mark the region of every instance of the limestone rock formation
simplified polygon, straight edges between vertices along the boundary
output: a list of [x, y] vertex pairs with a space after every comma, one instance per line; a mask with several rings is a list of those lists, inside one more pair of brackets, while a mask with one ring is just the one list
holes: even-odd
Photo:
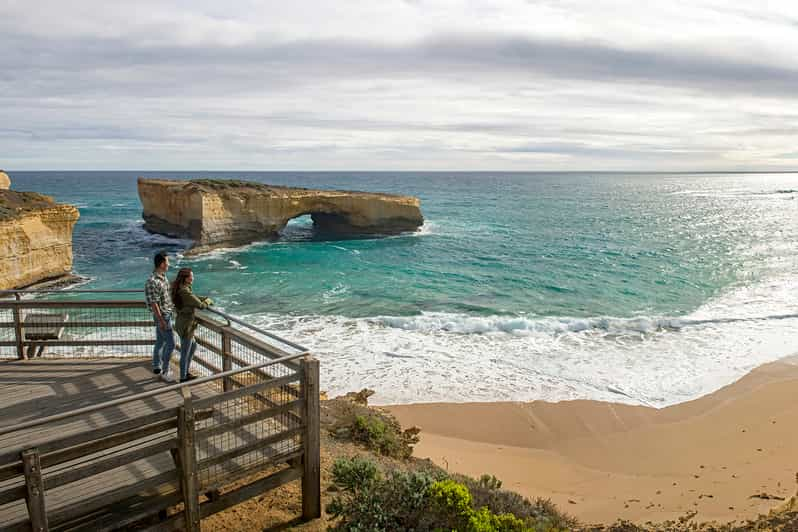
[[376, 234], [393, 234], [417, 230], [423, 223], [419, 199], [414, 197], [362, 192], [334, 191], [281, 187], [249, 182], [218, 180], [201, 180], [187, 181], [147, 179], [139, 178], [138, 190], [143, 209], [145, 227], [148, 231], [193, 240], [192, 252], [196, 253], [223, 246], [234, 246], [277, 237], [290, 219], [307, 214], [311, 215], [317, 229], [325, 233], [351, 235]]
[[0, 289], [11, 289], [25, 287], [38, 282], [69, 275], [72, 269], [72, 234], [74, 225], [79, 217], [78, 209], [72, 205], [58, 204], [48, 196], [30, 192], [19, 192], [8, 190], [0, 190]]
[[9, 176], [2, 170], [0, 170], [0, 189], [9, 189], [10, 187], [11, 182]]

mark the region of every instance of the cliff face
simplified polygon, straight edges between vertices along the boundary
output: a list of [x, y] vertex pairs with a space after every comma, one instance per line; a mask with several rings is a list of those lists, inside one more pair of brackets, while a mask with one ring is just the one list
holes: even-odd
[[335, 234], [393, 234], [415, 230], [424, 223], [417, 197], [357, 192], [331, 191], [271, 186], [248, 182], [203, 180], [191, 181], [157, 180], [139, 178], [138, 186], [146, 229], [152, 232], [194, 240], [194, 253], [221, 246], [233, 246], [276, 237], [290, 219], [310, 213], [318, 230]]
[[69, 274], [72, 268], [72, 234], [74, 225], [79, 217], [78, 209], [70, 205], [57, 204], [50, 197], [34, 193], [18, 192], [3, 189], [0, 193], [0, 289], [21, 288], [43, 280], [59, 277]]
[[9, 189], [11, 184], [9, 176], [4, 172], [0, 169], [0, 190], [5, 189]]

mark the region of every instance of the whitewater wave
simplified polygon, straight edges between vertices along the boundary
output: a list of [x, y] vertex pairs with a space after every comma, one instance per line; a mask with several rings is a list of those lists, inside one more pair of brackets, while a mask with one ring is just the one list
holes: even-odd
[[246, 319], [310, 348], [321, 360], [323, 387], [334, 395], [366, 387], [377, 390], [376, 403], [403, 403], [445, 401], [507, 401], [591, 399], [662, 407], [696, 398], [730, 384], [758, 365], [793, 354], [798, 346], [798, 315], [795, 311], [794, 297], [798, 284], [794, 278], [784, 277], [729, 291], [688, 315], [668, 317], [596, 317], [478, 316], [450, 313], [427, 313], [416, 316], [379, 316], [375, 317], [252, 315]]
[[503, 333], [522, 336], [530, 334], [546, 334], [557, 335], [567, 333], [592, 331], [614, 335], [630, 335], [645, 334], [664, 331], [678, 331], [686, 327], [746, 321], [788, 319], [798, 318], [798, 314], [792, 313], [743, 318], [690, 319], [682, 317], [654, 317], [642, 316], [630, 318], [606, 317], [584, 318], [566, 317], [544, 318], [535, 319], [522, 317], [496, 316], [481, 317], [446, 313], [423, 313], [422, 315], [406, 317], [381, 317], [376, 320], [389, 327], [426, 332], [441, 331], [462, 334], [480, 334]]
[[589, 318], [560, 317], [548, 318], [534, 318], [507, 316], [488, 316], [484, 317], [444, 313], [424, 313], [418, 316], [402, 317], [381, 317], [376, 320], [387, 326], [401, 329], [428, 332], [442, 331], [461, 334], [480, 334], [503, 333], [523, 336], [530, 334], [547, 334], [556, 335], [570, 332], [597, 331], [613, 334], [637, 334], [665, 330], [678, 330], [687, 325], [691, 325], [692, 321], [679, 318], [659, 318], [642, 316], [631, 318], [601, 317]]
[[227, 259], [227, 256], [231, 254], [240, 254], [260, 247], [278, 244], [267, 240], [265, 241], [260, 241], [236, 247], [221, 247], [212, 249], [190, 257], [191, 262], [202, 262], [219, 260], [224, 259], [228, 261], [228, 263], [237, 263], [237, 261]]
[[435, 229], [436, 225], [433, 221], [425, 220], [421, 227], [418, 228], [413, 234], [416, 236], [427, 236], [435, 234]]

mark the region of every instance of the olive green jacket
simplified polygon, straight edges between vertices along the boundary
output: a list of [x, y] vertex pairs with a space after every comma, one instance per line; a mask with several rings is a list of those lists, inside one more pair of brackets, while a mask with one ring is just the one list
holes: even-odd
[[177, 312], [174, 329], [182, 339], [189, 339], [193, 337], [197, 324], [195, 316], [196, 309], [204, 309], [208, 307], [203, 301], [192, 293], [192, 289], [190, 285], [183, 285], [178, 291], [178, 296], [174, 302]]

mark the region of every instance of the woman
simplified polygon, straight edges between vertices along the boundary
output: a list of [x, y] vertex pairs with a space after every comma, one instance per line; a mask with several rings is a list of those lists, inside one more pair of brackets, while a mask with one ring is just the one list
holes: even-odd
[[188, 371], [197, 345], [193, 335], [197, 325], [195, 314], [196, 309], [203, 309], [213, 304], [210, 298], [199, 298], [192, 293], [193, 273], [190, 268], [181, 268], [171, 286], [171, 294], [173, 303], [177, 311], [177, 315], [174, 327], [180, 338], [180, 382], [185, 382], [197, 378]]

